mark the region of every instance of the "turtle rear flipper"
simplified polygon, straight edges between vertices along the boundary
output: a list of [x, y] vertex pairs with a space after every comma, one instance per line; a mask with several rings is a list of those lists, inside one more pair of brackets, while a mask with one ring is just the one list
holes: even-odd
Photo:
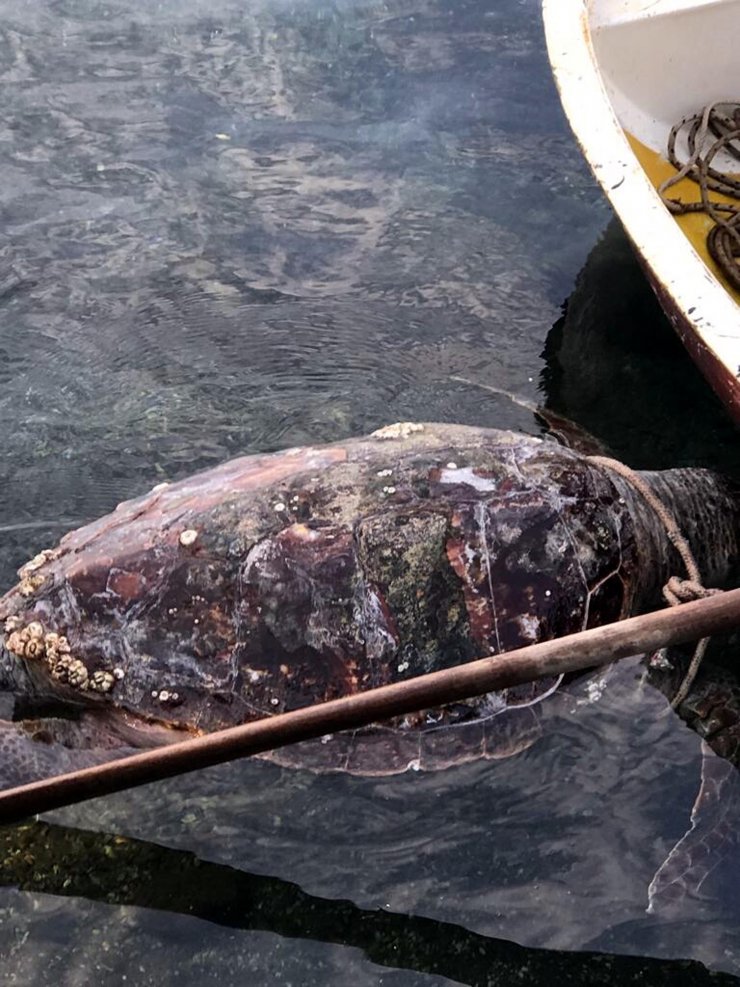
[[740, 799], [740, 776], [734, 765], [716, 755], [707, 744], [702, 742], [702, 757], [701, 784], [692, 810], [690, 828], [672, 849], [652, 879], [648, 891], [648, 913], [663, 912], [686, 896], [697, 896], [708, 877], [737, 842], [738, 836], [736, 828], [737, 806]]

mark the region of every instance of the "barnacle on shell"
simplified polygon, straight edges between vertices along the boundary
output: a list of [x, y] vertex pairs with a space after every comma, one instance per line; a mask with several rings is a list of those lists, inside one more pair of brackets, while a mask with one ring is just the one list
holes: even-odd
[[20, 630], [13, 630], [6, 639], [5, 646], [8, 651], [19, 656], [23, 656], [25, 647], [25, 643]]
[[67, 684], [83, 691], [87, 690], [89, 681], [89, 673], [84, 663], [70, 654], [62, 654], [49, 657], [48, 663], [51, 676], [56, 681]]
[[45, 656], [45, 645], [42, 638], [31, 637], [25, 644], [24, 651], [24, 657], [31, 659], [39, 659]]
[[410, 422], [398, 422], [380, 428], [371, 433], [370, 437], [375, 439], [386, 440], [401, 439], [406, 438], [412, 434], [424, 431], [424, 426], [422, 423]]
[[49, 632], [44, 636], [44, 640], [46, 647], [48, 653], [54, 652], [58, 650], [58, 643], [60, 639], [60, 635], [55, 632]]
[[12, 632], [20, 630], [23, 626], [23, 619], [18, 615], [11, 615], [6, 620], [4, 624], [4, 630], [6, 634], [11, 634]]
[[152, 698], [156, 699], [163, 705], [177, 706], [181, 704], [183, 700], [179, 693], [165, 689], [157, 691], [156, 689], [152, 693]]
[[55, 680], [61, 682], [68, 682], [69, 678], [69, 673], [73, 663], [75, 660], [69, 655], [62, 655], [49, 663], [50, 673]]
[[78, 659], [73, 659], [70, 664], [68, 672], [68, 680], [69, 684], [82, 690], [87, 690], [89, 678], [88, 670], [82, 661]]
[[7, 650], [21, 657], [32, 659], [38, 659], [44, 657], [46, 651], [43, 627], [39, 622], [35, 621], [24, 627], [13, 631], [8, 637], [5, 643]]
[[69, 654], [71, 650], [67, 638], [54, 632], [50, 632], [46, 634], [44, 639], [46, 647], [47, 654], [51, 660], [58, 655], [62, 655]]
[[21, 567], [18, 571], [18, 575], [22, 579], [35, 572], [48, 562], [58, 558], [61, 553], [59, 548], [55, 549], [46, 549], [39, 553]]
[[104, 693], [108, 692], [114, 687], [115, 679], [112, 673], [104, 670], [98, 670], [93, 673], [89, 680], [89, 688]]
[[12, 628], [4, 644], [7, 650], [21, 657], [38, 660], [43, 658], [52, 678], [58, 682], [65, 683], [84, 692], [89, 688], [99, 692], [106, 693], [112, 689], [117, 679], [123, 677], [123, 670], [118, 668], [113, 671], [97, 670], [91, 675], [83, 661], [71, 654], [71, 650], [68, 640], [65, 636], [53, 631], [45, 632], [43, 625], [37, 620], [23, 626], [16, 619], [6, 622], [6, 633], [8, 626]]
[[19, 592], [26, 597], [33, 595], [45, 581], [45, 577], [39, 573], [30, 573], [22, 577], [18, 587]]

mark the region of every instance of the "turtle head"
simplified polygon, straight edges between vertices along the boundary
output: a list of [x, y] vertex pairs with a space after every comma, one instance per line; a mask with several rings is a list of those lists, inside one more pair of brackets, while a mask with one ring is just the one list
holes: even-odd
[[[697, 565], [703, 584], [707, 587], [725, 587], [734, 583], [740, 576], [740, 483], [709, 470], [694, 468], [681, 468], [657, 472], [645, 472], [640, 474], [674, 518], [681, 533], [688, 543]], [[672, 574], [684, 575], [684, 566], [674, 549], [669, 548], [662, 554]], [[667, 533], [665, 524], [651, 507], [652, 525], [661, 528], [661, 541], [665, 545]]]

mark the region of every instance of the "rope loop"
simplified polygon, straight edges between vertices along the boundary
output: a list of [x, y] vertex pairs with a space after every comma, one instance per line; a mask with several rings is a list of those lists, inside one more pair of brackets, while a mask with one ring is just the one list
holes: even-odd
[[722, 590], [714, 588], [706, 588], [699, 582], [689, 579], [682, 579], [676, 576], [671, 576], [663, 588], [663, 597], [670, 606], [675, 606], [680, 604], [721, 594]]

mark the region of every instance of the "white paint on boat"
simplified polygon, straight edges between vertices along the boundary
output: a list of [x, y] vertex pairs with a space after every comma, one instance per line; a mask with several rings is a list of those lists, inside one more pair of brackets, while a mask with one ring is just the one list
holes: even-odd
[[705, 7], [727, 6], [726, 0], [603, 0], [597, 3], [592, 3], [590, 13], [590, 25], [592, 30], [601, 27], [651, 19], [665, 15], [673, 15], [685, 12], [692, 12]]
[[[740, 95], [740, 74], [737, 69], [737, 44], [727, 40], [740, 37], [740, 2], [733, 0], [708, 1], [662, 0], [657, 3], [644, 0], [600, 0], [591, 4], [589, 22], [595, 57], [608, 95], [622, 126], [653, 150], [665, 153], [667, 135], [674, 124], [707, 104], [722, 100], [737, 100]], [[727, 158], [718, 166], [732, 168], [732, 159]], [[632, 8], [630, 17], [617, 14], [626, 7]]]

